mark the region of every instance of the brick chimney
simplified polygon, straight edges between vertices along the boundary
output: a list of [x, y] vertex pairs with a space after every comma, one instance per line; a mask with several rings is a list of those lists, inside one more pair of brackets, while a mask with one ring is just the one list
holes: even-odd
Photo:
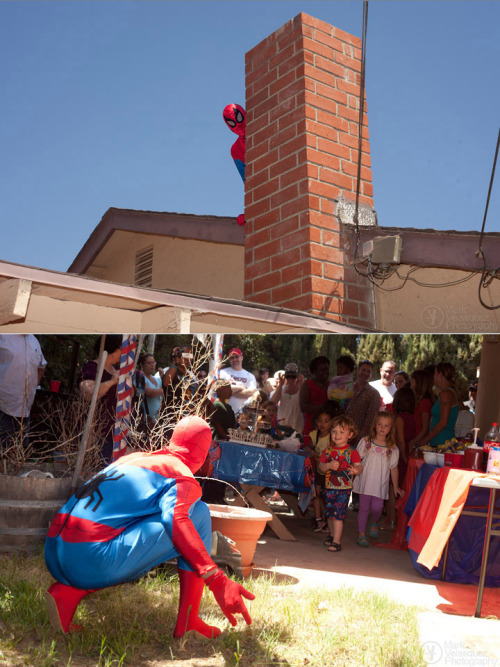
[[[353, 269], [353, 224], [343, 224], [338, 207], [348, 210], [355, 199], [358, 152], [358, 126], [362, 40], [301, 12], [246, 54], [246, 89], [245, 300], [297, 309], [370, 329], [376, 328], [373, 287]], [[365, 209], [373, 210], [373, 196], [367, 116], [364, 114], [360, 202]]]

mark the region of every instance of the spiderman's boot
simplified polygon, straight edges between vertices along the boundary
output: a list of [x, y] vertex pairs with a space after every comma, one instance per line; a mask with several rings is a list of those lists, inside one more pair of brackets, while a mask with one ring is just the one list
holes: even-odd
[[81, 626], [72, 624], [72, 620], [80, 601], [88, 594], [94, 592], [93, 590], [83, 590], [57, 582], [53, 584], [45, 594], [50, 621], [54, 629], [67, 633], [73, 631], [77, 631], [81, 630]]
[[208, 638], [212, 638], [221, 634], [221, 630], [214, 626], [210, 626], [200, 619], [198, 615], [199, 608], [205, 584], [204, 579], [200, 577], [194, 572], [182, 569], [178, 570], [180, 586], [179, 607], [177, 620], [173, 635], [176, 638], [182, 637], [186, 632], [193, 630]]

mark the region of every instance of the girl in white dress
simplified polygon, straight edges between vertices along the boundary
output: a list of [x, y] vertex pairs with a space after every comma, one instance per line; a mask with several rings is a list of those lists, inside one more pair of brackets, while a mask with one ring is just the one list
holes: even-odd
[[389, 497], [389, 478], [391, 478], [396, 496], [403, 496], [404, 492], [399, 486], [398, 464], [399, 450], [396, 445], [394, 417], [391, 413], [380, 411], [375, 418], [369, 436], [361, 439], [357, 446], [357, 450], [361, 458], [363, 469], [362, 474], [354, 479], [353, 490], [359, 494], [358, 531], [359, 535], [357, 542], [359, 546], [368, 547], [369, 543], [365, 534], [369, 515], [370, 517], [369, 537], [374, 539], [378, 538], [378, 531], [377, 524], [380, 518], [385, 500]]

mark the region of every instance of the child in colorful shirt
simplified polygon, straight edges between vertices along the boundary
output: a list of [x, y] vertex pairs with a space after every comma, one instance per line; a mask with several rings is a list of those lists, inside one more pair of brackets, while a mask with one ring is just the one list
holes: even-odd
[[354, 437], [356, 430], [354, 423], [350, 418], [344, 415], [333, 418], [330, 443], [320, 456], [318, 470], [325, 474], [325, 488], [324, 492], [325, 508], [330, 534], [325, 543], [331, 552], [341, 551], [341, 538], [343, 530], [343, 524], [346, 514], [352, 487], [352, 476], [362, 473], [361, 458], [355, 448], [349, 445], [349, 441]]

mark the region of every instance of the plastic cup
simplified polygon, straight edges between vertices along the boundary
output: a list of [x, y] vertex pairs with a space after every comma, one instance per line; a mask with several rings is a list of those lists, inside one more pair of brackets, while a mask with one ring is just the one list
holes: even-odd
[[56, 393], [58, 393], [60, 388], [61, 382], [62, 381], [52, 380], [50, 382], [50, 388], [51, 392]]

